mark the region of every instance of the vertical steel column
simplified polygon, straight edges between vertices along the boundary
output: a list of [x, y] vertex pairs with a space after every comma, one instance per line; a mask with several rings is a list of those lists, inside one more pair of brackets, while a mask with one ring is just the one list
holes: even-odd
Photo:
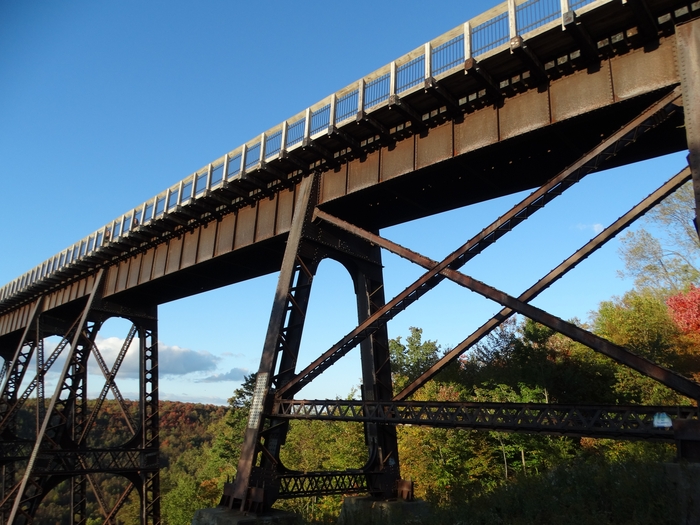
[[[74, 352], [73, 356], [78, 358], [70, 359], [70, 368], [69, 375], [72, 379], [70, 397], [72, 397], [73, 408], [70, 420], [70, 437], [73, 443], [78, 443], [83, 432], [87, 411], [87, 371], [88, 359], [97, 334], [102, 323], [93, 321], [90, 327], [85, 329], [83, 335], [84, 339], [82, 352]], [[85, 474], [78, 474], [71, 477], [71, 525], [83, 525], [87, 523], [87, 478]], [[70, 461], [74, 470], [78, 473], [82, 468], [75, 456]], [[83, 444], [81, 448], [86, 448]]]
[[[399, 466], [396, 427], [392, 425], [366, 423], [365, 433], [370, 455], [368, 467], [370, 471], [381, 471], [380, 475], [369, 475], [368, 480], [368, 487], [373, 494], [380, 494], [386, 499], [396, 497], [396, 483], [399, 478]], [[384, 325], [360, 343], [361, 362], [363, 382], [362, 389], [363, 399], [367, 401], [390, 401], [393, 397], [393, 389], [387, 327]], [[358, 320], [361, 324], [385, 304], [381, 251], [377, 245], [368, 245], [368, 258], [374, 262], [373, 266], [364, 265], [353, 276], [357, 298]]]
[[2, 484], [0, 487], [0, 523], [9, 523], [8, 516], [9, 518], [9, 508], [1, 504], [3, 502], [8, 498], [13, 487], [16, 474], [14, 461], [10, 463], [3, 464], [0, 471], [0, 475], [2, 476]]
[[[284, 255], [269, 324], [257, 377], [255, 389], [234, 485], [230, 506], [244, 510], [250, 507], [250, 489], [261, 489], [263, 484], [272, 480], [266, 479], [266, 472], [258, 472], [253, 480], [253, 470], [263, 449], [266, 456], [264, 467], [270, 468], [269, 462], [276, 459], [275, 455], [279, 450], [281, 434], [276, 432], [266, 437], [264, 446], [261, 442], [265, 420], [264, 414], [270, 412], [270, 392], [279, 359], [280, 373], [274, 378], [278, 381], [287, 381], [287, 370], [293, 375], [296, 362], [296, 351], [284, 346], [285, 335], [300, 339], [301, 335], [301, 325], [294, 333], [284, 334], [287, 324], [288, 314], [293, 313], [289, 306], [289, 300], [295, 286], [294, 279], [295, 275], [302, 276], [299, 272], [299, 252], [305, 227], [309, 223], [317, 196], [317, 176], [310, 176], [301, 181], [293, 219]], [[256, 501], [256, 503], [267, 504], [277, 496], [273, 494], [264, 497], [265, 501]], [[305, 279], [310, 287], [310, 278]]]
[[39, 316], [42, 310], [43, 298], [36, 301], [32, 307], [28, 321], [21, 339], [13, 357], [12, 361], [8, 366], [7, 372], [0, 395], [0, 421], [2, 421], [4, 416], [9, 410], [11, 405], [17, 398], [17, 392], [24, 376], [29, 363], [41, 337], [39, 330]]
[[159, 455], [158, 362], [157, 307], [153, 307], [148, 317], [132, 320], [137, 327], [139, 336], [140, 378], [141, 454], [140, 492], [141, 500], [141, 525], [160, 525]]
[[696, 207], [695, 225], [699, 235], [698, 227], [700, 223], [698, 216], [700, 209], [700, 18], [676, 26], [677, 50], [678, 64], [680, 73], [682, 90], [686, 133], [689, 153], [688, 160], [692, 173]]

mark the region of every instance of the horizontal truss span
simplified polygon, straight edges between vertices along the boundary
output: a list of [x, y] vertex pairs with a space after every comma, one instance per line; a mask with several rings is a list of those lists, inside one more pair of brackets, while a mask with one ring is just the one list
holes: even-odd
[[316, 472], [283, 474], [279, 477], [280, 485], [279, 499], [286, 499], [313, 496], [347, 494], [366, 494], [370, 492], [367, 481], [367, 476], [372, 474], [361, 471], [348, 471], [330, 472]]
[[[48, 449], [39, 451], [36, 463], [35, 470], [42, 474], [71, 475], [81, 475], [91, 473], [106, 473], [123, 475], [129, 473], [139, 473], [147, 471], [154, 471], [158, 469], [157, 463], [150, 465], [143, 465], [140, 456], [149, 450], [136, 449], [108, 448], [108, 449], [64, 450]], [[12, 462], [27, 461], [31, 455], [32, 447], [24, 443], [3, 450], [4, 457], [0, 457], [0, 465]]]
[[648, 439], [662, 441], [674, 441], [673, 429], [664, 427], [654, 427], [654, 415], [663, 412], [673, 419], [698, 419], [698, 408], [687, 406], [637, 406], [595, 405], [579, 406], [548, 404], [449, 402], [379, 402], [333, 400], [291, 400], [279, 402], [276, 406], [275, 418], [347, 421], [378, 422], [389, 424], [423, 425], [434, 427], [506, 431], [521, 431], [581, 437], [627, 439]]

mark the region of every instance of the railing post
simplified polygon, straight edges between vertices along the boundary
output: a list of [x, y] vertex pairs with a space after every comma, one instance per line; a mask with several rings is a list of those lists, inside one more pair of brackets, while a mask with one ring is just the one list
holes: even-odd
[[424, 79], [428, 80], [432, 78], [432, 47], [430, 41], [424, 45], [424, 62], [425, 68], [424, 75]]
[[180, 206], [182, 204], [183, 200], [183, 192], [184, 180], [181, 180], [179, 184], [178, 191], [178, 198], [176, 204], [176, 206]]
[[569, 22], [572, 15], [568, 13], [570, 12], [569, 5], [569, 0], [560, 0], [561, 18], [562, 30], [566, 30], [566, 26]]
[[329, 102], [330, 110], [328, 129], [328, 132], [331, 133], [335, 130], [336, 116], [336, 109], [337, 97], [336, 93], [331, 94], [330, 104]]
[[510, 39], [516, 38], [517, 34], [516, 6], [515, 0], [508, 0], [508, 13], [509, 29], [509, 33]]
[[[224, 155], [224, 160], [222, 168], [223, 172], [222, 175], [222, 184], [227, 183], [228, 181], [228, 175], [230, 159], [229, 154]], [[196, 184], [196, 172], [193, 181], [193, 193], [192, 198], [194, 198], [194, 187]]]
[[207, 166], [207, 170], [206, 185], [205, 187], [207, 192], [210, 191], [211, 187], [212, 171], [212, 167], [211, 163]]
[[279, 154], [280, 158], [283, 158], [285, 153], [286, 153], [286, 144], [288, 132], [288, 122], [285, 120], [282, 124], [281, 137], [280, 152]]
[[390, 101], [396, 94], [397, 85], [396, 87], [397, 74], [396, 62], [392, 61], [390, 65], [390, 80], [389, 95]]
[[362, 115], [364, 111], [364, 98], [365, 84], [364, 77], [358, 81], [358, 110], [357, 114]]
[[304, 145], [308, 144], [310, 140], [311, 126], [311, 120], [312, 116], [311, 109], [307, 107], [305, 117], [304, 134], [302, 142]]
[[261, 134], [260, 141], [260, 152], [259, 161], [260, 165], [263, 165], [265, 161], [266, 147], [266, 135], [264, 132]]
[[472, 54], [471, 37], [472, 36], [471, 23], [468, 21], [464, 23], [464, 60], [466, 61], [472, 58]]
[[241, 162], [240, 166], [239, 175], [242, 178], [245, 173], [246, 162], [247, 152], [247, 144], [243, 144], [242, 148], [241, 149]]

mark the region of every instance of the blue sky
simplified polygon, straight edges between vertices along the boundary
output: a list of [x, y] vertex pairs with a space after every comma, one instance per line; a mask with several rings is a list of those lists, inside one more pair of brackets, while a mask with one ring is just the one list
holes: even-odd
[[[247, 3], [216, 1], [24, 2], [0, 1], [0, 176], [4, 197], [0, 212], [0, 284], [4, 284], [211, 161], [330, 94], [495, 5], [493, 1], [444, 1], [426, 6], [426, 2], [281, 2]], [[273, 275], [160, 306], [161, 398], [224, 404], [245, 374], [257, 369], [277, 276]], [[684, 154], [677, 155], [591, 176], [467, 265], [463, 271], [516, 296], [668, 178], [684, 166]], [[409, 326], [423, 327], [425, 338], [437, 340], [444, 348], [456, 345], [500, 308], [450, 283], [444, 283], [389, 324], [390, 337], [407, 336]], [[615, 274], [622, 267], [614, 241], [534, 302], [559, 317], [586, 319], [599, 302], [621, 294], [632, 285]], [[435, 259], [441, 259], [524, 196], [520, 194], [385, 230], [383, 235]], [[310, 308], [300, 361], [305, 365], [355, 326], [354, 300], [350, 280], [335, 262], [321, 264]], [[359, 357], [354, 351], [306, 389], [298, 397], [344, 397], [360, 379]], [[394, 296], [422, 272], [410, 264], [385, 253], [387, 296]], [[108, 321], [98, 343], [109, 362], [129, 328], [119, 321]], [[127, 398], [138, 390], [126, 361], [118, 382]], [[102, 386], [99, 375], [91, 375], [89, 393], [98, 393]]]

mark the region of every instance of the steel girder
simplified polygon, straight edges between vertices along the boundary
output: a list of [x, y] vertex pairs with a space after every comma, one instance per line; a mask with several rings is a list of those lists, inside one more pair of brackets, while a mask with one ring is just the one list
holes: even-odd
[[[104, 523], [111, 524], [133, 488], [137, 488], [141, 501], [141, 524], [155, 525], [160, 522], [158, 471], [157, 318], [155, 308], [140, 311], [128, 310], [101, 300], [102, 279], [99, 274], [89, 298], [75, 322], [59, 323], [70, 327], [45, 362], [43, 356], [43, 338], [47, 335], [39, 329], [42, 311], [37, 305], [32, 333], [26, 332], [16, 352], [3, 387], [3, 403], [0, 407], [0, 430], [10, 439], [3, 439], [0, 457], [3, 474], [0, 508], [4, 522], [16, 524], [31, 523], [43, 497], [61, 481], [69, 480], [71, 491], [71, 523], [85, 523], [87, 495], [92, 492], [104, 517]], [[127, 442], [115, 448], [96, 448], [87, 443], [90, 432], [109, 390], [114, 394], [131, 435]], [[141, 373], [140, 422], [133, 422], [116, 383], [115, 379], [129, 347], [138, 334]], [[127, 317], [133, 325], [112, 367], [108, 368], [95, 341], [98, 331], [106, 319], [114, 316]], [[32, 441], [17, 438], [12, 432], [16, 414], [33, 391], [38, 391], [36, 438]], [[126, 488], [113, 506], [109, 507], [95, 479], [94, 474], [120, 475], [126, 479]], [[105, 378], [105, 385], [91, 410], [87, 403], [87, 365], [89, 356], [94, 356]], [[55, 394], [45, 408], [43, 400], [43, 377], [62, 354], [66, 359]], [[36, 356], [37, 374], [19, 396], [19, 387], [33, 350]]]
[[[368, 482], [368, 478], [372, 477], [373, 473], [358, 470], [353, 472], [311, 472], [296, 474], [284, 474], [280, 476], [280, 484], [279, 499], [286, 499], [324, 495], [351, 494], [361, 494], [374, 493], [381, 496], [380, 492], [373, 490]], [[377, 472], [376, 476], [381, 476], [382, 472]]]

